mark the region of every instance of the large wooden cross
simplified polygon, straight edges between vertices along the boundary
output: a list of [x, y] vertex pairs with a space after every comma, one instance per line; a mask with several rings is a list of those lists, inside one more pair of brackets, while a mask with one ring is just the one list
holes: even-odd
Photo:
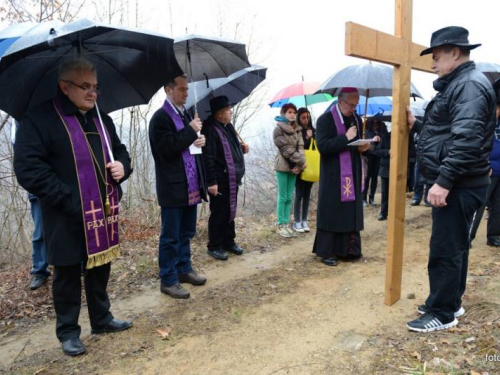
[[409, 103], [411, 79], [411, 69], [423, 71], [432, 73], [431, 66], [431, 55], [420, 57], [420, 52], [427, 47], [412, 43], [412, 0], [395, 0], [395, 35], [390, 35], [350, 22], [346, 22], [346, 33], [345, 54], [371, 60], [394, 65], [391, 138], [389, 197], [388, 230], [386, 265], [385, 304], [391, 305], [400, 300], [403, 258], [406, 189], [407, 181], [408, 135], [406, 108]]

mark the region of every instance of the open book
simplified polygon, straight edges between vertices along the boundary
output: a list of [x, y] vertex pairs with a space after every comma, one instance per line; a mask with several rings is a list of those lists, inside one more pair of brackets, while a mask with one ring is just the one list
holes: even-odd
[[348, 144], [348, 146], [359, 146], [371, 143], [373, 142], [373, 139], [359, 139], [355, 141]]

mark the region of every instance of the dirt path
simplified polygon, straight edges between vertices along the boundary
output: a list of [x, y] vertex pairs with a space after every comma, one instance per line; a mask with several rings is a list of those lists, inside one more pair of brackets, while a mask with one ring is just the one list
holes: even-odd
[[[0, 362], [15, 373], [63, 373], [162, 374], [332, 374], [373, 373], [382, 368], [381, 373], [401, 373], [400, 361], [388, 361], [394, 347], [401, 343], [424, 339], [423, 335], [414, 335], [406, 330], [405, 323], [416, 316], [415, 307], [424, 300], [428, 291], [426, 265], [430, 218], [425, 206], [407, 209], [407, 230], [402, 299], [392, 307], [384, 305], [386, 222], [377, 222], [374, 208], [366, 212], [366, 228], [362, 235], [364, 258], [356, 262], [344, 262], [332, 268], [322, 265], [310, 252], [314, 235], [309, 234], [266, 252], [252, 251], [241, 257], [231, 257], [227, 263], [207, 261], [205, 269], [209, 281], [205, 287], [191, 287], [192, 299], [178, 302], [160, 294], [157, 287], [146, 290], [129, 298], [112, 302], [115, 316], [134, 319], [134, 329], [115, 335], [90, 336], [86, 314], [82, 317], [83, 339], [89, 354], [74, 359], [63, 356], [55, 339], [53, 321], [32, 328], [0, 344]], [[490, 281], [484, 270], [491, 264], [490, 248], [478, 245], [471, 260], [471, 275], [469, 285]], [[498, 284], [490, 283], [490, 291], [498, 289]], [[161, 339], [158, 329], [169, 336]], [[484, 225], [477, 237], [484, 236]], [[406, 298], [412, 292], [417, 299]]]

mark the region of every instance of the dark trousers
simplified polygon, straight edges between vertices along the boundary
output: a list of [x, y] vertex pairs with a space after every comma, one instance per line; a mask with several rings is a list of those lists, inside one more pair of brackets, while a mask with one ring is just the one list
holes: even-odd
[[161, 208], [162, 227], [159, 242], [159, 276], [161, 280], [161, 284], [165, 286], [171, 286], [178, 283], [178, 274], [186, 274], [192, 271], [191, 258], [190, 241], [196, 233], [197, 205], [174, 208], [166, 207]]
[[236, 235], [235, 228], [235, 221], [229, 221], [230, 217], [230, 198], [229, 187], [219, 185], [218, 190], [218, 194], [215, 196], [210, 196], [210, 209], [211, 213], [208, 223], [208, 233], [209, 241], [207, 246], [209, 250], [225, 249], [229, 248], [235, 244], [235, 239]]
[[424, 202], [427, 203], [427, 197], [429, 188], [429, 184], [425, 183], [425, 179], [420, 175], [418, 162], [417, 162], [415, 167], [414, 188], [414, 193], [413, 200], [419, 203], [420, 203], [422, 199], [423, 194]]
[[[79, 264], [71, 266], [63, 267], [54, 266], [53, 291], [53, 298], [56, 315], [56, 332], [57, 338], [61, 341], [80, 336], [81, 328], [78, 322], [81, 305], [81, 275], [82, 265]], [[109, 263], [102, 266], [97, 267], [84, 271], [84, 283], [90, 321], [91, 327], [95, 329], [101, 328], [108, 324], [114, 318], [110, 311], [110, 304], [107, 292], [107, 286], [110, 272], [111, 264]]]
[[313, 187], [313, 182], [305, 181], [298, 177], [296, 180], [295, 190], [294, 213], [294, 222], [299, 223], [302, 221], [307, 221], [308, 217], [308, 211], [312, 185]]
[[372, 155], [368, 155], [366, 158], [367, 162], [367, 174], [365, 179], [363, 195], [363, 200], [367, 202], [368, 192], [369, 190], [369, 196], [372, 201], [377, 189], [379, 169], [380, 167], [380, 157]]
[[452, 189], [446, 199], [447, 206], [438, 208], [432, 207], [432, 232], [430, 242], [430, 251], [428, 265], [428, 270], [430, 286], [430, 293], [426, 301], [428, 307], [444, 324], [454, 320], [454, 312], [458, 310], [462, 303], [462, 297], [466, 287], [466, 283], [470, 242], [469, 235], [474, 214], [486, 201], [487, 186], [482, 188]]
[[388, 213], [389, 190], [389, 178], [383, 177], [381, 177], [381, 209], [380, 214], [385, 217], [387, 217]]
[[[500, 177], [492, 177], [491, 182], [488, 188], [487, 196], [486, 200], [489, 204], [487, 227], [487, 240], [499, 239], [500, 235]], [[477, 231], [479, 226], [485, 209], [485, 204], [479, 208], [475, 214], [470, 236], [471, 240], [475, 239]]]
[[407, 191], [411, 192], [414, 191], [415, 181], [415, 177], [416, 163], [414, 158], [408, 160], [407, 179]]

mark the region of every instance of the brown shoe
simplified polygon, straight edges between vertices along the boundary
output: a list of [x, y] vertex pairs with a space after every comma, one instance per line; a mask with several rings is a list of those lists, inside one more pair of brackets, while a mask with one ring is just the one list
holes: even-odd
[[176, 299], [186, 299], [190, 297], [190, 295], [189, 291], [188, 291], [182, 287], [182, 285], [178, 283], [178, 284], [173, 285], [171, 286], [167, 286], [161, 285], [160, 291], [163, 293], [168, 295]]
[[199, 275], [194, 271], [192, 271], [186, 274], [179, 274], [178, 276], [180, 284], [181, 283], [188, 283], [196, 286], [203, 285], [205, 284], [207, 280], [205, 276]]

